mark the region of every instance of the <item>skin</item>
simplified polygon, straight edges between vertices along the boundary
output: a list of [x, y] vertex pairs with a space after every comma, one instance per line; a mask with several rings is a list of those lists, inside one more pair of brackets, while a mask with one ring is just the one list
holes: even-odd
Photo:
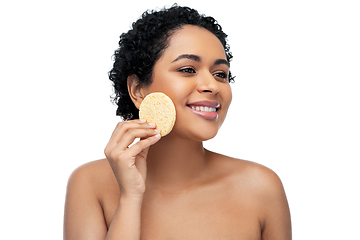
[[[169, 45], [155, 65], [153, 72], [153, 82], [148, 86], [142, 86], [134, 75], [128, 78], [128, 89], [134, 104], [138, 107], [145, 96], [152, 92], [164, 92], [172, 99], [176, 108], [177, 119], [171, 134], [161, 138], [153, 125], [140, 120], [135, 120], [118, 123], [105, 150], [106, 159], [91, 162], [80, 167], [74, 171], [69, 180], [65, 208], [64, 239], [157, 239], [202, 239], [291, 240], [290, 212], [282, 184], [278, 176], [268, 168], [251, 162], [232, 158], [209, 151], [203, 148], [202, 142], [215, 136], [224, 120], [231, 101], [231, 89], [226, 76], [230, 68], [225, 62], [226, 56], [220, 41], [210, 32], [202, 28], [187, 25], [176, 31], [170, 40]], [[217, 119], [207, 119], [196, 114], [188, 107], [189, 103], [205, 100], [220, 102]], [[192, 57], [176, 59], [183, 54], [198, 56], [199, 59]], [[141, 138], [140, 141], [128, 148], [135, 138]]]

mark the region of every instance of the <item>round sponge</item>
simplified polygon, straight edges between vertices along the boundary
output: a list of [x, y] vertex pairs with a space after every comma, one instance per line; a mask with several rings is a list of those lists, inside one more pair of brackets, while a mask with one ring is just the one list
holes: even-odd
[[176, 115], [175, 107], [172, 101], [168, 96], [163, 93], [159, 92], [155, 92], [147, 95], [144, 99], [140, 105], [139, 114], [139, 119], [145, 119], [149, 123], [155, 123], [157, 128], [160, 132], [161, 136], [167, 135], [172, 129], [175, 123]]

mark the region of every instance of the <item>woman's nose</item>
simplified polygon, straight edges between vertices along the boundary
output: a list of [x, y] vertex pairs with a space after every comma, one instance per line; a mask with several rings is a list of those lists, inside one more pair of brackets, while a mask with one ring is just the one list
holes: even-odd
[[197, 88], [198, 92], [203, 93], [217, 94], [220, 90], [220, 87], [218, 82], [211, 73], [205, 73], [207, 74], [203, 74], [199, 75], [198, 84]]

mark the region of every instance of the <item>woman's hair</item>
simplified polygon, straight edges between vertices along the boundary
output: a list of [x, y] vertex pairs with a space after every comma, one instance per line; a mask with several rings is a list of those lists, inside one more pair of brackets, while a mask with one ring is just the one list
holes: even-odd
[[[230, 62], [232, 55], [226, 39], [227, 35], [223, 32], [221, 27], [214, 18], [201, 15], [195, 10], [190, 8], [174, 5], [170, 8], [157, 11], [147, 11], [142, 14], [141, 18], [132, 24], [132, 29], [120, 36], [119, 47], [115, 52], [113, 68], [109, 71], [109, 78], [113, 83], [114, 91], [115, 95], [111, 98], [118, 106], [116, 115], [121, 116], [123, 120], [138, 119], [138, 110], [130, 98], [127, 86], [127, 78], [132, 75], [136, 75], [140, 83], [144, 85], [149, 85], [152, 81], [152, 73], [154, 65], [168, 45], [168, 41], [173, 32], [185, 25], [193, 25], [205, 28], [211, 32], [219, 39], [223, 46], [226, 54], [227, 60]], [[233, 82], [234, 77], [229, 73], [229, 82]]]

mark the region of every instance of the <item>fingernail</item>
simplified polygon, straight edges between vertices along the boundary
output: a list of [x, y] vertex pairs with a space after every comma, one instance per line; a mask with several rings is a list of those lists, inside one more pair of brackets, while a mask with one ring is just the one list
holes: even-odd
[[146, 119], [139, 119], [140, 124], [141, 123], [145, 123], [146, 121]]
[[157, 134], [153, 137], [160, 138], [161, 135], [159, 134]]
[[149, 123], [147, 124], [151, 127], [155, 127], [155, 123]]

